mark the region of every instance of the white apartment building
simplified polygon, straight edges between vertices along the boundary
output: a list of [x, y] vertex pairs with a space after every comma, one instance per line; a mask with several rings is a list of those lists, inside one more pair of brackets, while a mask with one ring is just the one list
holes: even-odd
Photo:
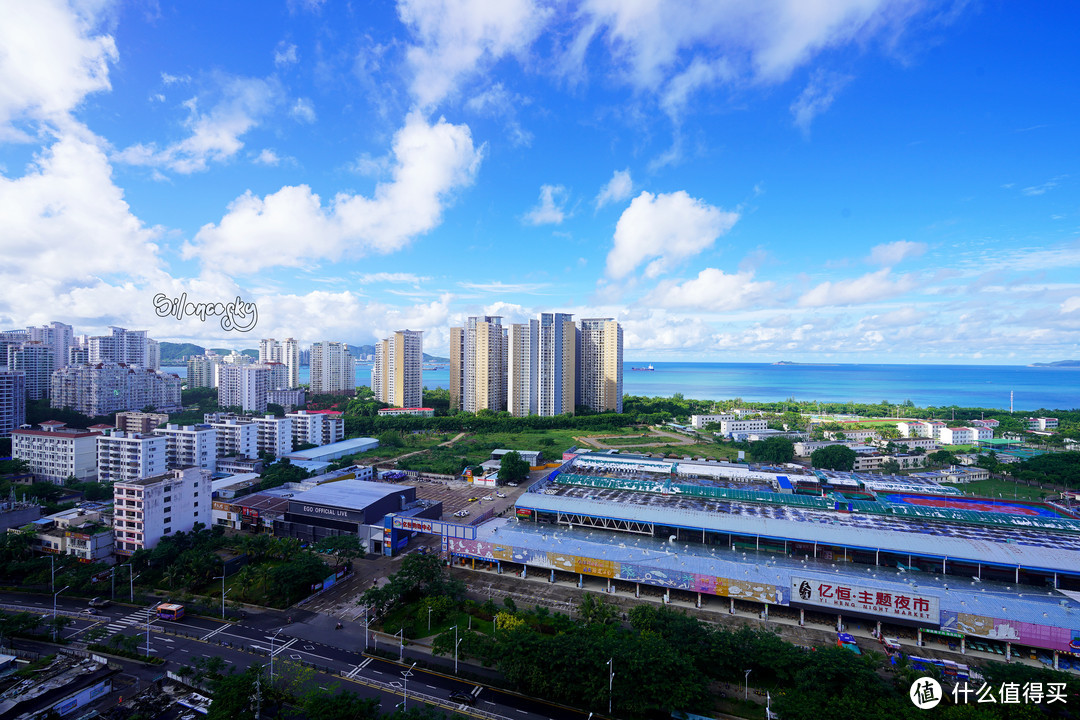
[[191, 355], [187, 361], [187, 388], [212, 388], [218, 386], [218, 367], [223, 361], [221, 356], [208, 350], [204, 355]]
[[311, 350], [310, 373], [310, 391], [316, 394], [329, 394], [351, 392], [355, 390], [355, 367], [354, 360], [345, 343], [326, 341], [313, 344]]
[[74, 335], [72, 326], [57, 322], [53, 322], [48, 325], [26, 328], [30, 341], [39, 342], [49, 347], [53, 353], [53, 369], [61, 368], [69, 364], [70, 351], [75, 345]]
[[160, 370], [160, 345], [158, 341], [153, 339], [147, 338], [146, 343], [146, 367], [153, 370]]
[[275, 384], [272, 389], [289, 389], [299, 387], [299, 375], [300, 359], [299, 344], [295, 339], [289, 338], [282, 342], [269, 338], [260, 341], [259, 352], [259, 362], [263, 364], [270, 363], [280, 363], [285, 366], [285, 373], [280, 384]]
[[287, 454], [293, 450], [292, 440], [293, 436], [293, 419], [288, 417], [278, 418], [272, 415], [265, 416], [251, 418], [257, 429], [256, 442], [256, 451], [260, 454], [265, 452], [277, 457]]
[[597, 412], [613, 411], [621, 414], [623, 394], [623, 330], [619, 323], [610, 318], [594, 318], [580, 320], [577, 335], [577, 350], [576, 367], [578, 378], [578, 392], [576, 404], [588, 407]]
[[995, 419], [984, 419], [980, 420], [974, 420], [969, 423], [974, 426], [978, 426], [987, 427], [992, 429], [996, 428], [1000, 426], [1000, 422]]
[[747, 433], [769, 429], [767, 419], [730, 420], [721, 421], [720, 434], [728, 437], [741, 433]]
[[18, 346], [26, 342], [30, 342], [32, 338], [27, 330], [11, 330], [0, 332], [0, 363], [6, 364], [8, 356], [8, 348], [12, 346]]
[[930, 437], [904, 437], [906, 438], [888, 439], [890, 440], [882, 439], [878, 441], [878, 445], [883, 446], [890, 442], [897, 446], [903, 445], [910, 449], [921, 448], [928, 451], [935, 450], [938, 446], [937, 441]]
[[376, 399], [389, 405], [397, 407], [420, 407], [423, 403], [422, 393], [423, 389], [422, 371], [423, 367], [423, 352], [422, 331], [400, 330], [376, 344], [376, 357], [372, 372], [372, 386]]
[[211, 523], [212, 502], [211, 471], [199, 468], [170, 470], [165, 474], [128, 482], [114, 483], [114, 552], [118, 555], [129, 556], [138, 550], [154, 548], [162, 537], [178, 532], [190, 532], [197, 522], [209, 527]]
[[507, 409], [515, 418], [538, 414], [539, 339], [539, 320], [533, 319], [526, 323], [510, 324], [507, 343]]
[[99, 482], [131, 482], [164, 473], [167, 469], [168, 438], [160, 435], [114, 431], [97, 437], [96, 445], [98, 476]]
[[1037, 431], [1056, 430], [1059, 426], [1059, 422], [1058, 418], [1041, 417], [1037, 418], [1026, 418], [1027, 429], [1033, 431], [1039, 430]]
[[305, 406], [306, 400], [306, 391], [303, 389], [271, 389], [267, 395], [267, 403], [279, 405], [286, 411], [290, 411], [296, 408]]
[[172, 374], [122, 364], [102, 363], [93, 365], [71, 366], [54, 371], [51, 380], [50, 405], [55, 408], [68, 408], [88, 416], [105, 416], [119, 411], [140, 410], [149, 405], [159, 412], [172, 412], [181, 410], [181, 378]]
[[270, 390], [271, 370], [267, 365], [255, 364], [224, 363], [218, 367], [218, 404], [223, 407], [240, 407], [246, 412], [265, 412], [268, 392]]
[[30, 341], [21, 344], [9, 346], [6, 363], [8, 369], [22, 371], [25, 375], [27, 399], [33, 401], [49, 398], [51, 377], [54, 370], [55, 355], [52, 347], [42, 342]]
[[215, 428], [205, 424], [182, 426], [175, 424], [169, 424], [164, 428], [155, 429], [153, 433], [167, 439], [166, 454], [167, 469], [173, 469], [191, 467], [200, 467], [215, 473], [218, 444], [218, 434]]
[[292, 420], [293, 448], [305, 443], [309, 443], [319, 446], [326, 445], [344, 439], [344, 419], [340, 412], [328, 411], [310, 411], [302, 410], [294, 413], [290, 413], [285, 416]]
[[740, 418], [733, 414], [703, 414], [701, 415], [691, 415], [691, 424], [693, 428], [700, 430], [709, 424], [720, 423], [727, 421], [735, 421]]
[[68, 357], [66, 365], [84, 365], [89, 363], [89, 354], [87, 349], [78, 347], [70, 347], [68, 353]]
[[258, 425], [250, 418], [227, 417], [223, 419], [210, 422], [209, 426], [216, 431], [216, 454], [218, 458], [235, 457], [256, 458], [258, 454]]
[[563, 414], [573, 414], [576, 410], [574, 404], [577, 390], [576, 353], [576, 329], [571, 314], [561, 313], [541, 313], [539, 325], [538, 376], [538, 414], [542, 416], [553, 416]]
[[831, 439], [835, 439], [838, 433], [843, 433], [845, 439], [858, 442], [875, 441], [879, 438], [879, 433], [875, 430], [865, 430], [849, 429], [838, 431], [829, 431], [824, 433], [825, 437]]
[[19, 428], [26, 420], [26, 405], [25, 372], [0, 368], [0, 437], [9, 437], [12, 430]]
[[68, 428], [62, 422], [48, 421], [40, 424], [40, 430], [26, 429], [16, 429], [11, 432], [13, 458], [26, 461], [31, 471], [39, 481], [61, 484], [72, 475], [81, 481], [94, 480], [97, 475], [97, 455], [96, 444], [100, 431]]
[[972, 428], [966, 427], [947, 427], [940, 430], [938, 438], [942, 444], [949, 445], [969, 444], [975, 441], [975, 432]]
[[110, 327], [111, 335], [105, 336], [93, 336], [88, 338], [88, 348], [89, 360], [90, 364], [107, 363], [120, 363], [130, 365], [135, 365], [145, 368], [149, 367], [148, 359], [146, 331], [133, 331], [118, 327]]
[[169, 419], [168, 414], [160, 413], [146, 413], [135, 411], [117, 413], [114, 422], [116, 429], [126, 432], [139, 433], [149, 433], [160, 426], [167, 423]]

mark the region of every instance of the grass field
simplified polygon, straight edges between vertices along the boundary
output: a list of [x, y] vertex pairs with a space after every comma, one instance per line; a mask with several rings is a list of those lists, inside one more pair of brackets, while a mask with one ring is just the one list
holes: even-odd
[[946, 483], [955, 486], [967, 494], [994, 498], [1001, 497], [1041, 501], [1049, 495], [1057, 494], [1051, 491], [1009, 481], [992, 478], [991, 479], [960, 484]]

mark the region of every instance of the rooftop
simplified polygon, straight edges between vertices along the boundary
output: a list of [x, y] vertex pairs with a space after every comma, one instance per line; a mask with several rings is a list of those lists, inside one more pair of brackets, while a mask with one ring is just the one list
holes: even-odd
[[294, 496], [293, 501], [336, 507], [353, 510], [364, 510], [372, 504], [389, 496], [405, 494], [411, 498], [415, 493], [415, 487], [348, 479], [324, 484]]

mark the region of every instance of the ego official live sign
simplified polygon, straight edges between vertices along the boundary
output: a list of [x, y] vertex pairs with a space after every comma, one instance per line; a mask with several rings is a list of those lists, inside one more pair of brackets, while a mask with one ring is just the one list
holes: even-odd
[[796, 577], [792, 576], [791, 601], [850, 611], [927, 621], [939, 623], [939, 603], [937, 597], [908, 592], [889, 591], [846, 583]]

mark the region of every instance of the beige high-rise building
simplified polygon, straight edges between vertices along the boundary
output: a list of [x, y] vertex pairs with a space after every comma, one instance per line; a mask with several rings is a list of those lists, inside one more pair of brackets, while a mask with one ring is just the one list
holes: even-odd
[[522, 324], [513, 324], [509, 326], [507, 373], [507, 409], [513, 416], [520, 417], [538, 414], [538, 365], [539, 321], [534, 319]]
[[449, 394], [450, 398], [449, 410], [454, 411], [463, 409], [464, 387], [465, 329], [461, 327], [450, 327], [450, 334]]
[[271, 338], [261, 340], [259, 348], [259, 362], [264, 364], [271, 363], [279, 363], [286, 367], [286, 375], [282, 378], [275, 378], [275, 382], [280, 384], [271, 389], [289, 389], [299, 387], [299, 344], [293, 337], [281, 342]]
[[372, 371], [372, 389], [377, 400], [395, 407], [416, 408], [422, 405], [423, 387], [422, 372], [423, 364], [422, 331], [402, 330], [394, 333], [389, 337], [376, 344], [375, 362]]
[[623, 332], [619, 323], [610, 318], [581, 319], [578, 334], [578, 405], [586, 406], [597, 412], [612, 411], [622, 413], [623, 379]]
[[353, 358], [344, 343], [324, 341], [311, 346], [311, 371], [310, 388], [312, 393], [352, 393], [355, 389], [355, 368]]
[[562, 414], [573, 414], [575, 410], [576, 382], [576, 330], [571, 314], [561, 313], [542, 313], [539, 321], [538, 366], [538, 415], [551, 416]]

